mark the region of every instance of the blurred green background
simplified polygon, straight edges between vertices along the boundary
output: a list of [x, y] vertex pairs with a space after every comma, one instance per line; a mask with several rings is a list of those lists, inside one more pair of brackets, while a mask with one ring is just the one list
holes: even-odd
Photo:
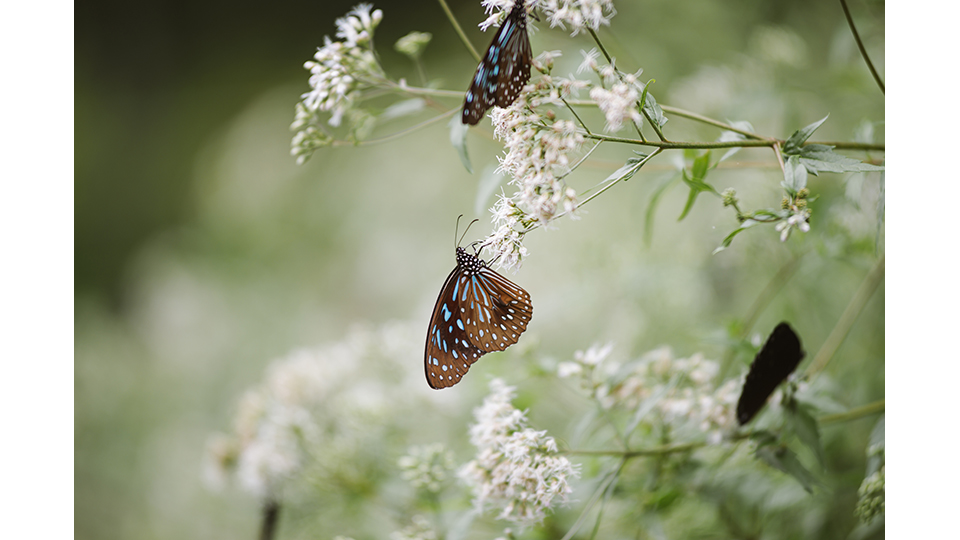
[[[335, 341], [354, 325], [427, 320], [439, 286], [453, 265], [453, 228], [457, 214], [481, 218], [466, 240], [486, 236], [492, 199], [483, 197], [479, 179], [502, 149], [484, 129], [473, 130], [468, 142], [476, 174], [465, 172], [441, 124], [383, 145], [322, 150], [300, 168], [289, 155], [293, 107], [307, 87], [304, 64], [353, 2], [276, 2], [258, 5], [221, 2], [89, 3], [76, 5], [75, 322], [76, 359], [75, 526], [76, 538], [252, 538], [259, 520], [257, 501], [236, 491], [212, 493], [201, 485], [200, 464], [207, 434], [228, 428], [237, 396], [260, 380], [266, 364], [293, 349]], [[582, 209], [581, 218], [526, 237], [531, 256], [514, 279], [530, 292], [537, 310], [526, 339], [539, 347], [535, 356], [563, 360], [594, 342], [614, 341], [625, 356], [669, 344], [680, 354], [724, 355], [725, 329], [743, 317], [764, 286], [791, 257], [802, 256], [797, 272], [762, 314], [754, 330], [765, 335], [782, 318], [792, 321], [810, 354], [817, 351], [876, 257], [878, 175], [826, 175], [810, 178], [811, 190], [823, 196], [815, 205], [811, 232], [781, 244], [772, 228], [757, 228], [738, 237], [730, 251], [709, 255], [736, 222], [715, 198], [701, 197], [689, 218], [676, 222], [687, 193], [676, 184], [667, 191], [657, 211], [651, 243], [644, 243], [644, 215], [655, 188], [676, 174], [668, 154], [630, 180]], [[830, 113], [815, 140], [852, 140], [869, 125], [882, 143], [884, 100], [864, 66], [836, 0], [795, 3], [759, 0], [684, 2], [618, 2], [618, 14], [601, 36], [628, 71], [642, 68], [660, 102], [727, 120], [750, 120], [757, 132], [781, 137]], [[385, 15], [375, 41], [390, 76], [416, 78], [413, 66], [391, 48], [396, 39], [415, 29], [435, 34], [423, 58], [428, 75], [446, 89], [464, 91], [475, 66], [435, 2], [376, 2]], [[883, 288], [870, 302], [829, 369], [849, 407], [883, 398]], [[735, 187], [747, 208], [780, 206], [779, 172], [770, 153], [745, 150], [710, 179], [717, 188]], [[866, 420], [824, 431], [836, 476], [848, 476], [855, 489], [863, 472], [863, 444], [873, 422]], [[534, 51], [563, 49], [556, 73], [573, 73], [592, 42], [584, 35], [573, 38], [541, 21], [532, 37]], [[492, 358], [479, 364], [462, 386], [461, 418], [478, 403], [491, 373], [516, 384], [531, 367]], [[851, 7], [874, 61], [883, 70], [884, 3], [854, 1]], [[570, 178], [580, 192], [600, 181], [632, 155], [629, 148], [609, 148]], [[452, 8], [478, 49], [490, 40], [475, 27], [484, 17], [479, 2], [458, 2]], [[719, 132], [674, 117], [665, 129], [672, 140], [713, 140]], [[420, 356], [405, 359], [416, 378], [422, 377]], [[397, 120], [376, 130], [380, 136], [409, 125]], [[560, 428], [563, 421], [544, 415], [542, 427]], [[856, 492], [843, 494], [852, 510]], [[333, 523], [321, 536], [340, 534]]]

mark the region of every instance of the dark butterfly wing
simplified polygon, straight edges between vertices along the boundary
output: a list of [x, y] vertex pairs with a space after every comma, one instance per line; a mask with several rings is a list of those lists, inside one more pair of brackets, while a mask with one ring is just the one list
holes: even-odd
[[438, 389], [449, 387], [459, 382], [471, 365], [487, 352], [472, 345], [467, 338], [466, 311], [460, 298], [463, 294], [462, 282], [467, 281], [459, 264], [449, 275], [442, 288], [433, 311], [426, 341], [424, 362], [426, 379], [431, 388]]
[[737, 406], [737, 419], [740, 425], [746, 424], [760, 411], [775, 388], [785, 380], [796, 368], [805, 355], [798, 336], [786, 322], [781, 322], [773, 331], [756, 356], [747, 375]]
[[470, 305], [466, 307], [468, 340], [477, 347], [485, 352], [501, 351], [518, 341], [520, 334], [525, 331], [532, 316], [533, 309], [529, 294], [524, 290], [489, 268], [483, 267], [478, 273], [463, 281], [469, 288]]
[[511, 32], [500, 55], [498, 67], [498, 76], [496, 82], [495, 105], [502, 108], [510, 107], [531, 77], [532, 51], [526, 28], [525, 13], [522, 0], [518, 0], [519, 10], [515, 7], [509, 19], [514, 19], [514, 13], [518, 13], [515, 25], [516, 29]]
[[530, 68], [532, 60], [532, 53], [526, 29], [526, 13], [523, 0], [516, 0], [515, 5], [495, 35], [479, 65], [466, 95], [461, 118], [463, 124], [475, 125], [480, 121], [487, 110], [493, 106], [507, 107], [514, 101], [530, 77]]

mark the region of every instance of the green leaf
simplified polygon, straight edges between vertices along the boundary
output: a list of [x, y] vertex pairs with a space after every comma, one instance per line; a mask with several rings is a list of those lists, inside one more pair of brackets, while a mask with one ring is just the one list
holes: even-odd
[[666, 124], [668, 120], [664, 115], [662, 110], [651, 92], [650, 94], [647, 87], [655, 81], [652, 80], [645, 85], [642, 97], [643, 109], [652, 120], [657, 123], [658, 127], [661, 127]]
[[797, 131], [786, 140], [783, 147], [783, 153], [788, 154], [794, 154], [798, 153], [803, 144], [827, 119], [830, 115], [824, 116], [824, 118]]
[[641, 167], [637, 165], [649, 156], [649, 155], [637, 152], [639, 157], [628, 158], [625, 164], [607, 177], [603, 182], [604, 183], [611, 181], [618, 180], [626, 181], [633, 177], [638, 172]]
[[689, 176], [684, 169], [682, 176], [683, 181], [690, 187], [690, 192], [685, 206], [682, 213], [677, 221], [682, 221], [690, 211], [697, 197], [701, 192], [708, 191], [720, 196], [714, 187], [708, 184], [703, 181], [710, 167], [710, 152], [708, 151], [694, 159]]
[[[723, 131], [717, 141], [718, 142], [725, 142], [742, 141], [746, 139], [746, 136], [740, 133], [732, 131]], [[754, 130], [753, 126], [748, 121], [738, 121], [734, 122], [731, 122], [730, 125], [741, 130], [753, 132]], [[723, 156], [718, 161], [718, 163], [724, 161], [738, 152], [742, 147], [734, 147], [727, 150]]]
[[469, 129], [468, 125], [462, 124], [461, 119], [459, 115], [454, 115], [448, 124], [450, 129], [450, 139], [451, 143], [457, 151], [463, 165], [470, 174], [474, 174], [466, 146], [466, 136]]
[[809, 493], [813, 493], [813, 487], [817, 482], [813, 474], [805, 468], [799, 460], [795, 453], [784, 446], [775, 446], [771, 445], [761, 447], [757, 449], [755, 454], [759, 459], [772, 467], [781, 471], [791, 476], [799, 482], [804, 489]]
[[792, 399], [784, 409], [785, 418], [789, 427], [797, 436], [802, 443], [813, 451], [821, 466], [825, 466], [824, 452], [821, 441], [817, 421], [810, 413], [807, 408], [802, 406]]
[[714, 255], [726, 249], [731, 243], [735, 236], [747, 229], [759, 224], [761, 223], [750, 219], [746, 219], [740, 226], [725, 237], [720, 246], [711, 253]]
[[884, 167], [866, 163], [834, 152], [832, 147], [827, 145], [814, 144], [803, 147], [800, 151], [800, 160], [809, 172], [817, 176], [819, 172], [831, 172], [835, 173], [850, 172], [876, 172], [883, 171]]
[[414, 98], [397, 102], [388, 107], [380, 115], [381, 122], [387, 121], [417, 113], [423, 110], [425, 106], [425, 100], [421, 98]]
[[784, 166], [784, 181], [780, 184], [792, 197], [796, 197], [798, 191], [806, 187], [807, 177], [807, 169], [802, 165], [798, 156], [790, 156]]
[[645, 214], [644, 225], [644, 242], [648, 247], [651, 243], [653, 231], [655, 212], [661, 198], [665, 192], [667, 187], [669, 187], [677, 177], [670, 175], [656, 188], [651, 197], [650, 202], [647, 207]]

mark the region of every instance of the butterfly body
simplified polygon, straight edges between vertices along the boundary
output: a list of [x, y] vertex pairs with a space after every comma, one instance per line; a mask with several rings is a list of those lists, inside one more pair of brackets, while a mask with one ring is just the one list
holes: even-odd
[[461, 119], [463, 124], [475, 125], [481, 120], [485, 112], [493, 106], [507, 107], [514, 102], [530, 78], [530, 70], [532, 62], [532, 52], [526, 26], [526, 11], [523, 0], [516, 0], [514, 6], [497, 32], [476, 70], [471, 85], [466, 94]]
[[458, 247], [456, 251], [457, 265], [447, 278], [439, 294], [428, 329], [424, 360], [426, 380], [432, 389], [448, 388], [459, 382], [471, 365], [488, 352], [502, 351], [517, 341], [532, 317], [532, 306], [528, 293], [486, 266], [484, 261]]
[[759, 412], [778, 385], [782, 383], [796, 368], [805, 355], [798, 336], [786, 322], [781, 322], [773, 331], [756, 356], [746, 377], [737, 406], [736, 415], [740, 425], [746, 424]]

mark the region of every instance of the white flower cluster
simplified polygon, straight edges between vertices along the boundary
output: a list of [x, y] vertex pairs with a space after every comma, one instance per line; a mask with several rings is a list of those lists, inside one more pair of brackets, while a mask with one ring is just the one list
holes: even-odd
[[333, 41], [325, 36], [324, 45], [314, 54], [314, 60], [306, 62], [304, 66], [311, 74], [309, 81], [311, 90], [301, 96], [302, 100], [297, 106], [295, 120], [291, 127], [296, 133], [292, 143], [291, 155], [296, 156], [299, 164], [305, 162], [315, 149], [328, 143], [331, 139], [315, 127], [318, 111], [332, 113], [328, 122], [331, 126], [339, 126], [345, 114], [353, 108], [365, 78], [383, 76], [373, 50], [372, 40], [375, 28], [383, 18], [382, 10], [373, 10], [369, 4], [360, 4], [345, 16], [336, 20], [337, 31], [335, 35], [343, 41]]
[[485, 32], [489, 27], [500, 23], [504, 13], [511, 10], [516, 2], [525, 2], [528, 13], [537, 7], [546, 14], [551, 27], [559, 27], [566, 30], [570, 26], [571, 35], [576, 35], [587, 28], [597, 31], [601, 25], [609, 25], [611, 19], [617, 13], [612, 0], [482, 0], [482, 4], [489, 16], [478, 26]]
[[575, 35], [587, 28], [597, 31], [601, 25], [609, 25], [611, 18], [617, 13], [612, 0], [539, 0], [539, 6], [546, 14], [551, 27], [559, 26], [565, 30], [569, 24], [571, 35]]
[[644, 85], [639, 79], [642, 69], [635, 73], [619, 74], [614, 65], [608, 64], [602, 64], [598, 62], [599, 52], [595, 49], [588, 52], [581, 50], [584, 59], [577, 72], [591, 71], [595, 72], [604, 84], [591, 88], [589, 94], [604, 114], [606, 119], [606, 130], [610, 132], [617, 132], [626, 122], [640, 122], [642, 118], [639, 108], [639, 101], [644, 89]]
[[265, 500], [282, 498], [285, 486], [317, 458], [325, 459], [328, 470], [336, 469], [339, 459], [349, 460], [364, 443], [354, 427], [366, 423], [367, 427], [384, 414], [389, 386], [386, 382], [358, 375], [362, 362], [365, 368], [388, 372], [399, 367], [388, 363], [399, 354], [410, 354], [416, 347], [412, 338], [409, 344], [398, 342], [395, 335], [409, 325], [389, 324], [378, 330], [355, 329], [341, 342], [321, 348], [298, 350], [273, 362], [268, 368], [265, 381], [243, 395], [238, 405], [231, 434], [213, 434], [208, 441], [203, 477], [214, 487], [218, 487], [232, 477], [245, 490]]
[[775, 227], [777, 231], [781, 233], [780, 238], [782, 242], [786, 241], [789, 237], [791, 230], [795, 229], [805, 233], [810, 230], [809, 219], [811, 212], [805, 205], [801, 206], [791, 202], [787, 208], [792, 214], [784, 220], [780, 221]]
[[724, 432], [735, 427], [734, 413], [741, 383], [731, 378], [717, 388], [714, 380], [719, 371], [719, 365], [698, 353], [686, 358], [675, 358], [670, 348], [662, 347], [624, 365], [608, 360], [613, 345], [608, 344], [604, 347], [594, 346], [584, 352], [576, 352], [574, 362], [563, 362], [558, 365], [558, 376], [566, 378], [577, 376], [583, 385], [604, 408], [636, 409], [649, 400], [655, 400], [653, 407], [662, 421], [677, 427], [690, 426], [707, 435], [708, 443], [720, 444]]
[[[576, 191], [565, 185], [562, 178], [570, 172], [571, 156], [580, 150], [585, 139], [571, 120], [556, 119], [553, 110], [538, 112], [536, 108], [546, 104], [562, 105], [561, 95], [568, 95], [587, 84], [581, 81], [556, 79], [545, 73], [536, 84], [530, 84], [511, 106], [505, 109], [495, 107], [491, 115], [496, 137], [504, 142], [505, 154], [500, 160], [500, 170], [512, 176], [510, 183], [518, 188], [510, 197], [502, 196], [491, 210], [496, 230], [484, 242], [484, 246], [490, 246], [497, 257], [500, 268], [517, 268], [526, 252], [521, 243], [522, 236], [527, 228], [536, 223], [546, 225], [561, 212], [572, 213], [577, 209]], [[554, 51], [536, 61], [542, 65], [552, 63]]]
[[393, 532], [389, 535], [390, 540], [438, 540], [438, 534], [427, 518], [421, 515], [415, 515], [412, 519], [412, 524], [400, 531]]
[[409, 481], [414, 488], [421, 489], [435, 493], [440, 491], [443, 481], [447, 478], [448, 472], [453, 470], [455, 466], [452, 452], [446, 450], [443, 444], [438, 443], [430, 445], [411, 447], [406, 455], [398, 459], [398, 464], [401, 469], [401, 477]]
[[514, 397], [514, 388], [508, 386], [500, 379], [494, 379], [490, 384], [491, 393], [474, 412], [476, 423], [470, 429], [471, 442], [479, 449], [476, 458], [462, 467], [459, 474], [473, 489], [474, 504], [480, 509], [490, 506], [501, 510], [498, 517], [524, 526], [540, 522], [555, 504], [566, 502], [572, 490], [568, 483], [569, 478], [577, 476], [578, 472], [567, 458], [557, 455], [557, 446], [553, 438], [546, 435], [546, 431], [535, 431], [526, 426], [526, 415], [512, 406], [511, 402]]

